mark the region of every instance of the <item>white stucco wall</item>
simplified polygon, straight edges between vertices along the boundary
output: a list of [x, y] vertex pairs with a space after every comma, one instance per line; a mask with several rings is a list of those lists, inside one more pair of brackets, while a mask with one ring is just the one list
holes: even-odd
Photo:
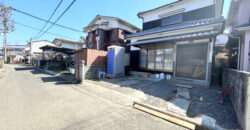
[[71, 49], [77, 49], [77, 45], [76, 44], [68, 43], [61, 43], [61, 47]]
[[244, 59], [243, 70], [246, 71], [250, 72], [250, 68], [249, 55], [249, 49], [250, 45], [249, 47], [250, 41], [250, 30], [246, 31], [245, 33], [244, 48]]
[[115, 28], [119, 28], [127, 31], [133, 33], [135, 33], [137, 30], [132, 29], [131, 27], [124, 24], [120, 22], [113, 18], [103, 18], [103, 16], [100, 20], [96, 20], [95, 24], [97, 25], [88, 29], [88, 32], [91, 32], [99, 28], [105, 30], [110, 30]]
[[142, 15], [143, 19], [143, 22], [148, 22], [154, 20], [156, 20], [160, 18], [159, 15], [169, 12], [174, 11], [181, 9], [185, 9], [184, 12], [186, 12], [197, 9], [204, 7], [209, 6], [214, 4], [214, 0], [185, 0], [187, 1], [180, 2], [171, 7], [166, 7], [150, 12], [146, 13]]
[[42, 50], [40, 49], [39, 48], [43, 46], [49, 45], [50, 46], [56, 46], [52, 43], [47, 41], [38, 41], [36, 42], [32, 42], [31, 45], [28, 46], [31, 46], [31, 54], [36, 53], [42, 53]]
[[241, 0], [240, 5], [239, 3], [239, 7], [234, 19], [234, 26], [241, 25], [249, 22], [249, 18], [250, 14], [249, 15], [250, 9], [250, 0]]

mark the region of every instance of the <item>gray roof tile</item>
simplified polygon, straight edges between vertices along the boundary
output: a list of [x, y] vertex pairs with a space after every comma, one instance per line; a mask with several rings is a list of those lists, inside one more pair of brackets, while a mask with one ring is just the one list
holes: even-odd
[[169, 26], [159, 27], [151, 29], [136, 33], [128, 35], [126, 35], [126, 38], [138, 37], [141, 36], [153, 34], [158, 33], [170, 31], [181, 29], [195, 27], [206, 25], [217, 23], [221, 23], [224, 22], [224, 19], [221, 15], [220, 17], [205, 19], [201, 20], [197, 20], [191, 21], [183, 22], [179, 24]]

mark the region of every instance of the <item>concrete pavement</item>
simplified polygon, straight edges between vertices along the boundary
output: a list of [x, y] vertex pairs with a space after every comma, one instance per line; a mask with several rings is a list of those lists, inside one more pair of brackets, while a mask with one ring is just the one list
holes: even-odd
[[65, 84], [61, 79], [45, 74], [41, 71], [39, 71], [25, 65], [5, 65], [4, 72], [0, 77], [0, 129], [40, 129], [137, 129], [135, 130], [142, 129], [185, 129], [184, 128], [139, 111], [129, 107], [125, 107], [111, 102], [86, 92], [82, 91], [74, 85], [70, 84]]

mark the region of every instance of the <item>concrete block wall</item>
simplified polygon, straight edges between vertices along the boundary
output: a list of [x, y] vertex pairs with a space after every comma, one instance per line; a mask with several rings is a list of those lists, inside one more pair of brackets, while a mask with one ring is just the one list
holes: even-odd
[[107, 66], [105, 65], [94, 65], [90, 66], [84, 66], [84, 71], [83, 72], [85, 77], [83, 78], [86, 79], [98, 79], [99, 72], [105, 72], [106, 74], [107, 70]]
[[243, 130], [249, 130], [250, 128], [250, 78], [249, 80], [250, 73], [248, 72], [241, 71], [230, 69], [224, 69], [223, 78], [223, 86], [230, 85], [232, 86], [232, 89], [230, 93], [230, 98], [232, 102], [234, 108], [238, 119], [238, 121]]
[[105, 72], [106, 74], [107, 70], [107, 66], [105, 65], [96, 65], [86, 66], [85, 64], [85, 60], [84, 62], [83, 60], [78, 63], [80, 64], [76, 64], [75, 67], [75, 79], [81, 82], [86, 79], [98, 79], [99, 77], [99, 72]]

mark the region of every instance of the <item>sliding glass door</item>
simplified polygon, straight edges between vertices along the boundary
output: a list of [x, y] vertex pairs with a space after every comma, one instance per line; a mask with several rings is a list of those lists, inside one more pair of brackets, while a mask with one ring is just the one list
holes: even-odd
[[144, 69], [160, 71], [166, 71], [171, 72], [173, 71], [173, 67], [174, 51], [173, 47], [164, 48], [164, 47], [162, 48], [142, 48], [140, 52], [140, 68]]

